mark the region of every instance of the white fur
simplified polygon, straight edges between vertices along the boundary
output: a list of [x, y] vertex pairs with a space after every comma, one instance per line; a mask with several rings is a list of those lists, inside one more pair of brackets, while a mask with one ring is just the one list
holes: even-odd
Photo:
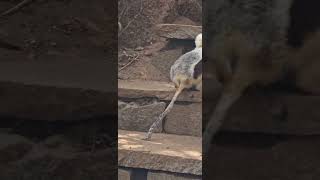
[[195, 39], [195, 42], [196, 48], [202, 48], [202, 33], [201, 33], [197, 35]]

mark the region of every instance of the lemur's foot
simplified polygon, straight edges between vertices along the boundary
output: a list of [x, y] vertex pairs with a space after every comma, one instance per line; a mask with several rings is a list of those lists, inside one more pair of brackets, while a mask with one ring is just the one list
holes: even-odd
[[142, 140], [149, 141], [151, 140], [151, 135], [153, 134], [149, 133], [143, 138], [142, 139]]

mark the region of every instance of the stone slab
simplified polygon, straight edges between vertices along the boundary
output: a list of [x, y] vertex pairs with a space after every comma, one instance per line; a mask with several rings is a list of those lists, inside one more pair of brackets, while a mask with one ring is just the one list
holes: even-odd
[[[152, 124], [157, 120], [159, 116], [164, 110], [166, 106], [167, 105], [163, 102], [151, 102], [147, 104], [139, 104], [134, 102], [128, 103], [123, 102], [119, 101], [118, 104], [118, 128], [120, 129], [127, 130], [131, 130], [143, 132], [147, 132]], [[155, 130], [155, 132], [162, 132], [162, 122]]]
[[167, 115], [164, 125], [164, 131], [167, 133], [181, 135], [186, 135], [202, 137], [202, 103], [176, 103], [173, 107], [172, 111]]
[[153, 171], [149, 171], [148, 173], [147, 180], [201, 180], [201, 176], [195, 176], [183, 174], [172, 173], [160, 172]]
[[79, 88], [61, 88], [36, 85], [27, 85], [20, 83], [0, 83], [0, 115], [5, 117], [7, 116], [16, 118], [38, 120], [47, 120], [51, 121], [58, 120], [69, 120], [71, 121], [91, 118], [99, 116], [113, 115], [117, 112], [116, 109], [117, 98], [115, 93], [102, 92], [94, 90], [87, 90]]
[[181, 24], [158, 24], [157, 27], [158, 35], [166, 38], [181, 39], [195, 39], [196, 36], [200, 33], [202, 33], [202, 26], [187, 25]]
[[200, 175], [202, 174], [202, 140], [200, 137], [184, 136], [173, 135], [165, 134], [159, 134], [155, 133], [150, 141], [140, 140], [145, 137], [145, 133], [133, 131], [118, 130], [118, 165], [120, 166], [134, 168], [140, 168], [152, 170], [156, 170], [187, 174]]
[[[161, 100], [171, 100], [173, 96], [176, 89], [175, 88], [173, 84], [173, 83], [154, 81], [131, 80], [118, 80], [118, 96], [121, 97], [130, 98], [134, 98], [153, 97], [158, 98]], [[199, 91], [186, 91], [186, 90], [180, 94], [177, 101], [197, 102], [201, 102], [202, 100], [202, 93]]]
[[118, 180], [131, 180], [131, 173], [132, 173], [130, 169], [128, 169], [118, 168]]
[[117, 87], [117, 83], [116, 81], [117, 77], [116, 64], [112, 64], [108, 61], [73, 60], [68, 61], [55, 60], [45, 61], [4, 61], [0, 62], [0, 82], [9, 82], [22, 83], [28, 85], [32, 85], [47, 86], [65, 88], [76, 88], [101, 91], [101, 92], [116, 93]]
[[274, 137], [266, 138], [258, 138], [253, 142], [251, 142], [254, 135], [251, 135], [250, 141], [248, 136], [237, 138], [228, 143], [225, 142], [222, 144], [212, 146], [208, 159], [206, 162], [205, 167], [211, 167], [203, 169], [203, 178], [209, 180], [213, 179], [240, 180], [306, 180], [320, 179], [320, 158], [319, 154], [320, 150], [320, 140], [319, 136], [307, 136], [303, 137], [291, 136], [284, 138], [280, 138], [274, 143], [267, 146], [263, 145], [274, 139]]
[[[320, 104], [320, 96], [310, 96], [294, 94], [270, 94], [266, 95], [265, 93], [258, 92], [249, 94], [242, 97], [230, 110], [223, 126], [223, 130], [242, 132], [259, 132], [264, 133], [285, 134], [308, 135], [313, 135], [320, 134], [320, 114], [319, 110]], [[203, 119], [207, 121], [209, 114], [215, 104], [211, 102], [204, 102], [204, 115]]]

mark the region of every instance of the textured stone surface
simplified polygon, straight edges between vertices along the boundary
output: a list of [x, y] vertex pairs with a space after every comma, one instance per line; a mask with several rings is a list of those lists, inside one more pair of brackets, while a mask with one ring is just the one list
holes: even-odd
[[140, 140], [145, 137], [145, 133], [138, 132], [132, 131], [128, 131], [118, 130], [118, 165], [124, 167], [139, 168], [172, 172], [180, 173], [184, 173], [196, 175], [202, 175], [202, 139], [198, 137], [172, 135], [157, 133], [153, 135], [151, 141]]
[[115, 94], [102, 92], [94, 90], [87, 90], [79, 88], [61, 88], [37, 85], [27, 85], [20, 83], [0, 83], [0, 114], [6, 116], [12, 116], [18, 118], [40, 120], [74, 120], [85, 119], [103, 115], [114, 114], [116, 111], [116, 102]]
[[33, 145], [33, 143], [29, 140], [22, 136], [18, 135], [8, 134], [4, 133], [0, 133], [0, 155], [1, 153], [0, 160], [0, 164], [2, 163], [6, 163], [20, 159], [28, 153], [32, 149]]
[[[307, 135], [320, 134], [320, 113], [318, 109], [320, 105], [320, 96], [303, 96], [295, 94], [273, 94], [257, 92], [254, 93], [250, 93], [242, 97], [230, 110], [222, 129], [243, 132], [255, 132], [289, 134]], [[203, 107], [204, 107], [205, 116], [202, 118], [207, 122], [209, 111], [214, 107], [214, 103], [209, 103], [205, 102]]]
[[131, 180], [131, 173], [132, 173], [130, 169], [128, 169], [118, 168], [118, 180]]
[[194, 39], [198, 34], [202, 32], [202, 27], [200, 26], [189, 25], [177, 24], [160, 24], [158, 25], [157, 26], [158, 34], [163, 37], [167, 38], [182, 39]]
[[[118, 104], [118, 127], [119, 129], [128, 130], [133, 130], [138, 131], [147, 132], [154, 121], [156, 121], [158, 117], [164, 110], [166, 106], [167, 105], [163, 102], [152, 102], [148, 104], [144, 104], [140, 105], [139, 104], [134, 102], [128, 103], [123, 102], [119, 101]], [[156, 132], [161, 132], [162, 130], [162, 122], [155, 131]]]
[[[279, 138], [271, 137], [268, 135], [263, 138], [262, 137], [256, 138], [256, 134], [252, 134], [251, 137], [246, 136], [240, 137], [236, 135], [230, 138], [229, 144], [226, 139], [222, 139], [223, 143], [218, 145], [214, 145], [211, 150], [208, 162], [205, 166], [211, 168], [204, 168], [203, 171], [204, 179], [213, 180], [217, 179], [236, 180], [308, 180], [320, 179], [320, 158], [319, 154], [320, 148], [320, 140], [318, 136], [308, 136], [302, 137], [290, 136], [286, 138]], [[257, 140], [252, 141], [253, 137]]]
[[161, 80], [167, 82], [171, 82], [170, 77], [170, 69], [171, 67], [174, 63], [183, 53], [183, 47], [182, 47], [176, 46], [178, 47], [174, 47], [174, 49], [170, 49], [170, 48], [164, 50], [159, 53], [154, 54], [151, 58], [151, 62], [153, 66], [163, 74], [166, 79]]
[[21, 83], [29, 85], [49, 86], [53, 87], [68, 88], [77, 88], [89, 90], [96, 90], [102, 92], [112, 93], [116, 93], [116, 82], [117, 74], [115, 69], [109, 61], [85, 61], [77, 59], [75, 60], [71, 59], [67, 61], [21, 61], [17, 62], [13, 61], [4, 62], [0, 62], [0, 70], [1, 74], [0, 79], [1, 82], [12, 82]]
[[149, 171], [148, 174], [147, 180], [201, 180], [201, 176], [195, 176], [182, 174], [174, 173], [159, 172], [153, 171]]
[[[174, 86], [172, 83], [164, 82], [152, 81], [130, 80], [118, 80], [118, 97], [132, 98], [151, 97], [155, 97], [160, 99], [161, 100], [171, 100], [174, 94], [175, 90]], [[197, 102], [201, 102], [202, 100], [202, 93], [199, 91], [186, 91], [182, 92], [177, 101]]]
[[173, 108], [172, 110], [167, 116], [166, 120], [164, 124], [164, 129], [166, 133], [181, 135], [199, 136], [200, 138], [202, 135], [202, 104], [200, 103], [176, 103]]

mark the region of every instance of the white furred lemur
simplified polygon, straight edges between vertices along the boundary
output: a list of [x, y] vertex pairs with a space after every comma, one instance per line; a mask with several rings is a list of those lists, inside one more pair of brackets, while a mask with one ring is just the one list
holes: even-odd
[[196, 47], [191, 51], [186, 53], [179, 57], [171, 67], [170, 72], [170, 78], [173, 83], [177, 89], [171, 101], [164, 111], [160, 115], [158, 119], [152, 124], [144, 140], [150, 140], [153, 132], [156, 127], [160, 125], [160, 124], [164, 118], [171, 110], [180, 93], [185, 89], [193, 88], [194, 87], [199, 90], [202, 88], [202, 61], [201, 63], [202, 57], [202, 34], [198, 34], [195, 39], [195, 43]]

